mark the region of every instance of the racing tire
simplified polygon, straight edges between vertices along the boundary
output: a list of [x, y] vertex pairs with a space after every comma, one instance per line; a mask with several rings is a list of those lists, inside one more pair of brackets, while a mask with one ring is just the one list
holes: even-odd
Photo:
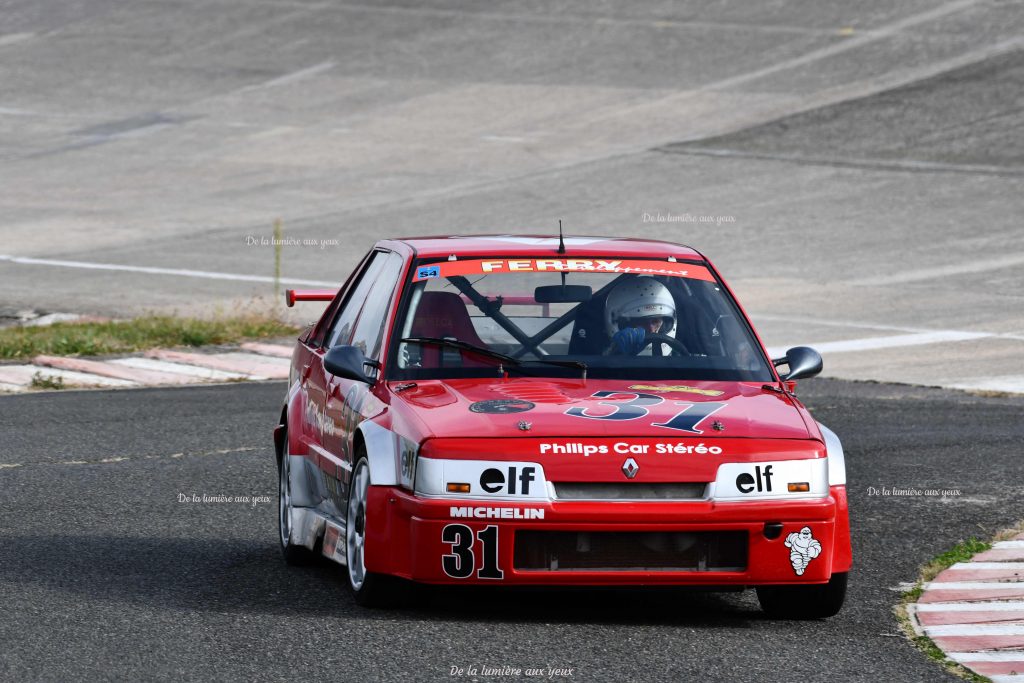
[[847, 585], [848, 573], [834, 573], [827, 584], [790, 586], [764, 586], [756, 588], [758, 600], [763, 610], [772, 618], [792, 620], [822, 619], [833, 616], [839, 612], [844, 602]]
[[369, 464], [364, 451], [359, 451], [350, 482], [348, 500], [346, 506], [346, 520], [345, 541], [348, 582], [357, 604], [369, 608], [394, 607], [405, 603], [409, 595], [409, 584], [399, 578], [367, 571], [365, 565], [365, 537], [367, 514], [367, 496], [370, 480]]
[[284, 446], [279, 454], [278, 463], [278, 537], [283, 557], [286, 563], [293, 566], [303, 566], [311, 564], [316, 560], [316, 554], [304, 546], [291, 543], [291, 512], [290, 461], [287, 451], [287, 432], [285, 432], [283, 442]]

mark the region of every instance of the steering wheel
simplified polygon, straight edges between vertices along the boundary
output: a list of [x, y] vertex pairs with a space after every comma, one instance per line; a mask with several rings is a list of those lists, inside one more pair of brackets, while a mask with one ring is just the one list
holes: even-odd
[[[682, 341], [672, 336], [660, 333], [646, 333], [644, 339], [642, 348], [646, 348], [649, 345], [656, 342], [665, 343], [681, 354], [692, 355]], [[656, 346], [654, 350], [658, 350]]]

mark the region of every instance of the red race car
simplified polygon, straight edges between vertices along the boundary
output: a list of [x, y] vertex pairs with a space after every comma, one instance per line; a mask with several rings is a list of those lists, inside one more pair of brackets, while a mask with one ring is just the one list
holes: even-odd
[[319, 321], [302, 335], [293, 354], [287, 396], [274, 434], [279, 471], [279, 540], [288, 563], [307, 562], [319, 553], [345, 566], [357, 601], [365, 606], [392, 603], [410, 584], [666, 585], [729, 589], [753, 587], [768, 614], [789, 618], [829, 617], [843, 604], [851, 554], [843, 450], [838, 437], [815, 420], [794, 394], [795, 380], [821, 372], [821, 356], [801, 346], [772, 361], [715, 267], [695, 249], [670, 243], [631, 239], [510, 236], [473, 236], [380, 241], [338, 291], [288, 291], [288, 301], [331, 301]]

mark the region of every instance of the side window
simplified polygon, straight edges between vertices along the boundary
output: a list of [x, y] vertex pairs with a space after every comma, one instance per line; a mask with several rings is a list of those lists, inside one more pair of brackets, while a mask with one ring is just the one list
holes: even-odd
[[387, 252], [375, 251], [371, 256], [358, 282], [354, 285], [346, 299], [341, 305], [340, 310], [332, 325], [328, 337], [328, 342], [325, 346], [329, 348], [337, 345], [350, 343], [355, 322], [387, 258]]
[[379, 355], [385, 319], [398, 286], [403, 264], [403, 257], [391, 252], [384, 260], [384, 264], [377, 277], [371, 293], [364, 305], [360, 314], [350, 343], [360, 348], [368, 358], [376, 359]]
[[328, 306], [322, 315], [321, 320], [314, 325], [305, 343], [315, 347], [323, 346], [333, 327], [333, 322], [349, 293], [359, 281], [376, 254], [376, 250], [372, 250], [358, 262], [355, 270], [344, 282], [340, 288], [342, 300], [336, 298]]

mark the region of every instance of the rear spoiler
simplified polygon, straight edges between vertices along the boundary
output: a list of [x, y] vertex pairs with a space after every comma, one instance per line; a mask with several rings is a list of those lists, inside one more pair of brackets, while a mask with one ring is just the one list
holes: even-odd
[[337, 293], [337, 290], [296, 290], [288, 289], [285, 293], [286, 306], [293, 307], [296, 301], [332, 301]]

